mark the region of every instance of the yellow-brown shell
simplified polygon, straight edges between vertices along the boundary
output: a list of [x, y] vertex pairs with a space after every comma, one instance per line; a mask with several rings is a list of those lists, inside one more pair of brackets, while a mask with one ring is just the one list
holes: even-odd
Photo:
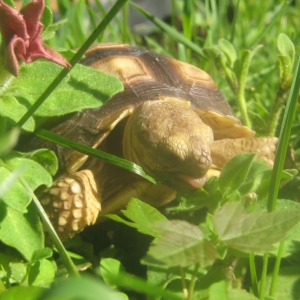
[[[117, 76], [124, 84], [124, 91], [117, 94], [101, 107], [94, 109], [87, 109], [76, 114], [66, 121], [55, 127], [53, 131], [70, 139], [92, 147], [98, 147], [118, 122], [131, 114], [136, 107], [145, 101], [152, 100], [152, 101], [172, 98], [187, 102], [192, 106], [203, 121], [213, 129], [215, 139], [249, 137], [253, 136], [254, 132], [241, 124], [240, 120], [237, 118], [210, 76], [202, 70], [186, 63], [161, 55], [124, 44], [98, 44], [89, 49], [81, 63], [104, 72]], [[59, 149], [58, 154], [62, 164], [69, 172], [75, 172], [85, 161], [88, 156], [68, 149]]]

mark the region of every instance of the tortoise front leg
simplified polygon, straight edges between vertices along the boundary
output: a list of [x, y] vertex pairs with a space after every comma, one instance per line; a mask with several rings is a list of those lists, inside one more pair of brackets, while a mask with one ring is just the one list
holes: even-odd
[[63, 240], [71, 237], [83, 230], [86, 226], [94, 224], [96, 221], [101, 208], [101, 196], [96, 183], [93, 172], [89, 170], [82, 170], [75, 173], [62, 176], [55, 180], [52, 187], [44, 191], [42, 195], [41, 202], [51, 222], [61, 239]]
[[272, 167], [274, 162], [276, 146], [278, 139], [274, 137], [254, 137], [252, 138], [248, 138], [226, 139], [218, 140], [213, 142], [211, 146], [212, 168], [220, 169], [230, 160], [235, 156], [239, 154], [246, 153], [257, 153], [257, 160], [264, 160], [268, 165]]

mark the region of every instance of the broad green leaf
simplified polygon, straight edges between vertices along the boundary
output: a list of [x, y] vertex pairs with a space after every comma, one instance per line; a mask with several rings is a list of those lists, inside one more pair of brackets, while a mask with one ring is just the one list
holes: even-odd
[[222, 170], [219, 177], [219, 186], [221, 193], [225, 194], [225, 196], [229, 195], [237, 190], [243, 183], [246, 178], [249, 171], [252, 163], [255, 158], [256, 154], [240, 154], [231, 159]]
[[133, 197], [129, 202], [127, 206], [126, 210], [122, 210], [122, 212], [128, 219], [132, 221], [132, 223], [124, 219], [117, 215], [113, 215], [109, 214], [105, 216], [109, 218], [135, 228], [140, 232], [146, 234], [156, 237], [160, 234], [155, 230], [151, 226], [154, 222], [163, 220], [167, 220], [167, 218], [159, 212], [159, 211], [148, 204]]
[[38, 300], [51, 300], [64, 299], [68, 300], [73, 299], [98, 300], [100, 299], [111, 300], [120, 300], [115, 296], [118, 294], [110, 289], [99, 280], [92, 277], [83, 276], [80, 278], [71, 277], [65, 280], [57, 282], [55, 285], [53, 285], [38, 298]]
[[225, 39], [220, 39], [218, 43], [218, 44], [220, 48], [225, 54], [229, 62], [229, 67], [233, 69], [235, 61], [236, 61], [237, 57], [236, 51], [234, 47], [230, 42]]
[[31, 257], [31, 262], [35, 262], [42, 259], [48, 258], [52, 256], [53, 252], [51, 248], [45, 247], [46, 248], [38, 249], [33, 253], [32, 259]]
[[46, 290], [44, 289], [45, 288], [29, 286], [31, 287], [17, 286], [13, 286], [8, 289], [4, 292], [0, 294], [0, 299], [3, 300], [15, 300], [19, 299], [26, 300], [35, 300], [42, 299], [38, 297]]
[[274, 248], [273, 245], [285, 238], [291, 228], [295, 226], [300, 221], [300, 210], [291, 210], [270, 212], [264, 211], [255, 211], [248, 214], [240, 202], [230, 202], [225, 204], [214, 213], [213, 220], [216, 231], [221, 241], [233, 248], [241, 251], [248, 252], [261, 253], [270, 251]]
[[[24, 115], [27, 111], [26, 107], [21, 103], [17, 101], [16, 97], [12, 95], [4, 95], [0, 100], [0, 105], [1, 109], [0, 111], [0, 115], [7, 118], [15, 123]], [[27, 131], [33, 131], [35, 126], [35, 122], [31, 116], [28, 121], [24, 124], [23, 128]]]
[[14, 281], [18, 283], [25, 282], [26, 278], [27, 270], [27, 265], [23, 262], [10, 262], [9, 264], [9, 268], [10, 272], [9, 273], [12, 278], [12, 281]]
[[[0, 167], [0, 182], [4, 181], [7, 178], [12, 174], [13, 170], [22, 170], [21, 176], [28, 184], [33, 191], [39, 186], [44, 184], [49, 187], [52, 185], [52, 179], [49, 173], [39, 164], [32, 160], [22, 157], [22, 154], [16, 152], [12, 152], [3, 159], [3, 163]], [[17, 210], [21, 212], [26, 212], [26, 206], [30, 203], [31, 197], [30, 193], [23, 185], [19, 180], [16, 180], [6, 192], [2, 197], [3, 201], [8, 205]]]
[[[165, 299], [172, 300], [183, 300], [183, 297], [167, 290], [164, 286], [158, 285], [153, 285], [148, 283], [144, 280], [138, 277], [132, 276], [130, 276], [126, 273], [120, 272], [117, 276], [113, 276], [113, 274], [112, 273], [111, 279], [114, 283], [114, 284], [120, 288], [123, 288], [136, 291], [145, 294], [149, 296], [154, 296]], [[45, 299], [40, 299], [43, 300]]]
[[47, 149], [39, 149], [26, 154], [25, 158], [27, 156], [31, 159], [43, 166], [47, 171], [50, 175], [54, 176], [56, 173], [58, 169], [58, 160], [56, 155], [51, 151]]
[[150, 247], [145, 258], [143, 259], [143, 263], [148, 264], [156, 263], [165, 265], [170, 267], [175, 266], [188, 266], [197, 263], [202, 267], [209, 265], [215, 260], [216, 254], [216, 250], [213, 244], [203, 239], [203, 235], [200, 228], [185, 221], [174, 220], [172, 221], [158, 221], [151, 226], [161, 234], [161, 238], [156, 238]]
[[101, 259], [100, 266], [100, 272], [103, 279], [107, 285], [113, 288], [114, 288], [117, 286], [112, 282], [111, 277], [114, 276], [118, 276], [120, 272], [125, 272], [125, 270], [120, 261], [117, 260], [112, 258], [103, 258], [105, 259]]
[[226, 300], [258, 300], [258, 298], [254, 296], [255, 295], [249, 293], [245, 290], [239, 289], [228, 289], [227, 285], [229, 284], [224, 281], [219, 281], [221, 282], [213, 283], [209, 288], [209, 295], [208, 300], [221, 300], [219, 299]]
[[[0, 131], [0, 157], [5, 154], [14, 147], [17, 143], [19, 136], [20, 131], [16, 126], [9, 131], [2, 134]], [[0, 126], [2, 125], [1, 123]]]
[[0, 240], [4, 243], [18, 250], [26, 260], [30, 261], [35, 251], [43, 247], [44, 241], [43, 231], [35, 207], [32, 202], [28, 207], [28, 212], [24, 214], [19, 211], [15, 210], [9, 206], [5, 206], [4, 202], [0, 202], [0, 218], [1, 222], [0, 231]]
[[[123, 85], [116, 77], [102, 73], [94, 69], [77, 64], [52, 93], [37, 111], [35, 114], [39, 116], [55, 116], [62, 115], [86, 108], [95, 108], [100, 106], [110, 98], [114, 94], [123, 90]], [[26, 68], [21, 68], [19, 77], [11, 85], [7, 92], [15, 96], [22, 92], [23, 97], [27, 94], [26, 100], [31, 106], [35, 102], [51, 83], [56, 75], [61, 71], [62, 67], [47, 61], [37, 61], [26, 66]], [[33, 82], [36, 84], [31, 84]]]
[[50, 286], [55, 277], [55, 272], [56, 272], [54, 264], [50, 261], [46, 259], [42, 259], [40, 260], [35, 262], [29, 266], [28, 279], [28, 284], [32, 286], [46, 287]]

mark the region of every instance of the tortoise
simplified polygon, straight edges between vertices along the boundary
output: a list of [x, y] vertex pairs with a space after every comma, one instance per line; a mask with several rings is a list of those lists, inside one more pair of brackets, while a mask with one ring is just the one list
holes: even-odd
[[210, 76], [201, 69], [178, 60], [125, 44], [97, 44], [90, 48], [80, 63], [117, 77], [124, 83], [124, 91], [115, 95], [101, 107], [94, 109], [87, 109], [73, 114], [70, 118], [54, 127], [51, 131], [80, 143], [103, 150], [138, 164], [150, 175], [157, 179], [166, 178], [156, 185], [135, 174], [69, 149], [40, 142], [40, 144], [56, 150], [60, 163], [60, 173], [53, 186], [45, 191], [41, 201], [59, 235], [64, 239], [72, 236], [90, 225], [103, 219], [104, 214], [120, 211], [133, 196], [157, 207], [173, 200], [177, 191], [191, 191], [203, 186], [211, 169], [220, 169], [232, 158], [239, 153], [252, 152], [258, 153], [258, 159], [264, 160], [272, 167], [277, 138], [265, 137], [254, 137], [255, 132], [240, 122]]

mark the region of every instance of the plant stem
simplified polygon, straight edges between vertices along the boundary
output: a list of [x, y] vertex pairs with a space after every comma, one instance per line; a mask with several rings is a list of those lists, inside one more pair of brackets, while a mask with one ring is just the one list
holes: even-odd
[[[98, 26], [92, 33], [86, 41], [72, 58], [70, 61], [72, 67], [77, 63], [92, 44], [97, 38], [104, 30], [109, 23], [122, 7], [128, 0], [118, 0], [115, 4], [103, 19]], [[33, 114], [43, 103], [52, 92], [56, 88], [66, 75], [70, 72], [72, 68], [70, 69], [63, 69], [57, 76], [44, 92], [27, 112], [21, 119], [18, 123], [18, 126], [22, 127], [25, 123]]]
[[278, 122], [284, 101], [285, 98], [288, 91], [288, 90], [280, 88], [279, 89], [277, 93], [276, 98], [272, 107], [269, 120], [268, 123], [266, 135], [269, 136], [275, 136], [276, 132], [276, 127], [277, 129]]
[[258, 290], [257, 274], [256, 270], [255, 259], [254, 253], [250, 253], [249, 256], [250, 273], [252, 286], [253, 294], [257, 297], [259, 295]]
[[269, 254], [267, 253], [265, 253], [263, 259], [263, 266], [261, 278], [260, 284], [259, 297], [260, 300], [264, 300], [265, 296], [266, 280], [268, 265], [268, 260]]
[[187, 300], [192, 300], [193, 298], [193, 293], [195, 285], [197, 279], [197, 275], [200, 265], [198, 262], [196, 265], [195, 263], [195, 266], [193, 274], [189, 285], [188, 292], [188, 296]]
[[179, 266], [181, 278], [182, 288], [185, 300], [186, 299], [188, 299], [188, 295], [189, 296], [186, 284], [185, 277], [185, 273], [183, 267], [180, 266], [180, 268]]
[[279, 246], [278, 252], [276, 258], [275, 264], [272, 276], [272, 280], [270, 289], [269, 296], [274, 297], [276, 291], [278, 278], [278, 275], [280, 267], [281, 260], [284, 249], [284, 241], [282, 241]]

